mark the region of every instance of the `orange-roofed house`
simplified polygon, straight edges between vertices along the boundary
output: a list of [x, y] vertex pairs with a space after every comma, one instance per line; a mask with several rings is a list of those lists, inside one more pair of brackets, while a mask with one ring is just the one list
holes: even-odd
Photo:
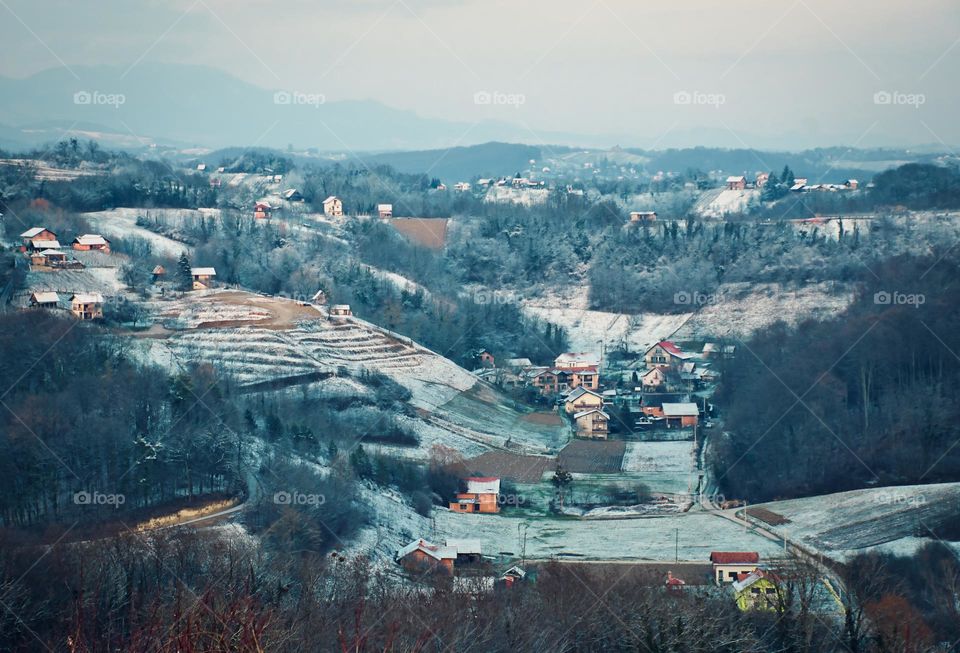
[[268, 203], [262, 202], [256, 202], [254, 209], [254, 219], [265, 219], [269, 217], [271, 209], [271, 207]]
[[500, 477], [471, 477], [466, 479], [466, 492], [458, 493], [455, 501], [449, 503], [450, 510], [456, 512], [483, 513], [499, 513]]
[[418, 573], [430, 570], [441, 571], [452, 574], [454, 563], [457, 557], [457, 548], [453, 546], [446, 546], [434, 544], [424, 539], [418, 539], [400, 549], [395, 556], [396, 562], [409, 571]]
[[80, 251], [100, 251], [104, 253], [110, 253], [110, 241], [99, 234], [84, 234], [74, 239], [73, 244], [73, 249]]

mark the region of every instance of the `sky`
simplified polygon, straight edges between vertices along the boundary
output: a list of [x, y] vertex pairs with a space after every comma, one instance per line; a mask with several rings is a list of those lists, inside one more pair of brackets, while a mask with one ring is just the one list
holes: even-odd
[[0, 76], [24, 77], [48, 68], [100, 64], [134, 67], [145, 61], [205, 64], [266, 88], [320, 94], [328, 100], [372, 99], [425, 116], [459, 121], [500, 120], [521, 125], [535, 143], [546, 133], [600, 134], [611, 144], [649, 148], [696, 144], [721, 135], [733, 145], [767, 147], [788, 143], [798, 146], [935, 145], [947, 151], [960, 144], [960, 122], [954, 119], [960, 100], [960, 4], [955, 0], [780, 0], [691, 0], [675, 3], [640, 0], [565, 0], [506, 2], [495, 0], [96, 0], [0, 0]]

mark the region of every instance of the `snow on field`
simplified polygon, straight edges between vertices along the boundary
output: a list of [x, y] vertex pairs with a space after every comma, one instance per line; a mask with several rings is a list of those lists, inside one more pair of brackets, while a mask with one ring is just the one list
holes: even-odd
[[[137, 217], [148, 215], [161, 215], [170, 216], [171, 224], [179, 224], [185, 219], [182, 214], [188, 211], [176, 209], [156, 209], [119, 208], [110, 210], [82, 214], [90, 223], [92, 227], [109, 238], [122, 238], [134, 236], [145, 240], [150, 243], [155, 253], [165, 256], [176, 257], [185, 251], [191, 254], [193, 247], [149, 230], [136, 224]], [[198, 212], [189, 211], [191, 215], [203, 215]]]
[[759, 201], [760, 193], [756, 190], [735, 190], [720, 189], [704, 192], [691, 211], [704, 218], [722, 218], [732, 214], [742, 213], [751, 204]]
[[398, 289], [412, 294], [420, 292], [426, 297], [430, 298], [430, 291], [425, 287], [399, 274], [380, 269], [369, 265], [364, 265], [363, 267], [375, 276], [389, 282]]
[[549, 189], [523, 189], [504, 186], [493, 186], [487, 192], [484, 198], [484, 202], [499, 203], [513, 203], [528, 206], [545, 203], [549, 195]]
[[665, 442], [627, 442], [622, 468], [624, 477], [644, 483], [654, 492], [675, 493], [690, 493], [696, 486], [698, 478], [693, 442], [689, 441], [667, 441]]
[[777, 544], [749, 532], [729, 521], [706, 513], [687, 513], [674, 516], [610, 520], [590, 520], [543, 518], [527, 519], [506, 514], [490, 515], [468, 514], [437, 510], [435, 514], [436, 528], [441, 537], [459, 537], [480, 539], [486, 553], [494, 555], [501, 553], [520, 554], [522, 545], [518, 539], [518, 526], [527, 525], [526, 534], [526, 554], [528, 558], [543, 558], [560, 557], [614, 560], [674, 560], [675, 541], [679, 543], [679, 559], [687, 561], [706, 561], [713, 550], [743, 550], [758, 551], [762, 559], [779, 558], [780, 550]]
[[718, 337], [738, 337], [743, 338], [778, 321], [784, 321], [793, 326], [805, 319], [827, 319], [841, 313], [854, 299], [854, 289], [849, 285], [830, 282], [818, 284], [811, 284], [798, 288], [788, 288], [780, 284], [758, 284], [738, 283], [724, 284], [713, 296], [714, 300], [704, 305], [679, 330], [674, 337], [679, 340], [700, 340]]
[[944, 519], [954, 516], [960, 511], [960, 483], [873, 488], [806, 498], [766, 503], [759, 506], [789, 519], [789, 523], [768, 528], [814, 550], [844, 558], [876, 548], [909, 554], [915, 545], [934, 540], [916, 537], [917, 532], [929, 529], [936, 533]]
[[658, 341], [671, 337], [690, 317], [690, 312], [674, 315], [647, 314], [631, 315], [575, 308], [564, 305], [557, 306], [550, 300], [528, 300], [522, 307], [527, 313], [565, 328], [568, 334], [571, 351], [599, 351], [601, 341], [605, 347], [611, 348], [624, 341], [632, 351], [643, 352]]

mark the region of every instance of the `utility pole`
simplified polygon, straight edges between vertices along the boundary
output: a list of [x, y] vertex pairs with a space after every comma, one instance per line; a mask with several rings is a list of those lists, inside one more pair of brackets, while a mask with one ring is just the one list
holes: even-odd
[[679, 562], [679, 528], [675, 528], [675, 562]]

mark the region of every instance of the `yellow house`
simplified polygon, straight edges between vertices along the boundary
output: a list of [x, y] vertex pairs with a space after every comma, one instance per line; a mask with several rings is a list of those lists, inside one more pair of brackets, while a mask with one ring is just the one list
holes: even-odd
[[573, 414], [592, 409], [602, 409], [604, 404], [603, 398], [600, 394], [581, 386], [576, 388], [568, 394], [565, 400], [565, 412], [569, 414]]
[[341, 199], [335, 196], [330, 196], [323, 201], [323, 206], [324, 214], [329, 217], [339, 217], [343, 216], [343, 204]]
[[732, 585], [738, 608], [743, 611], [756, 610], [775, 611], [780, 612], [783, 608], [783, 599], [779, 580], [777, 576], [761, 568], [757, 568], [748, 574], [742, 574], [738, 580], [734, 581]]

